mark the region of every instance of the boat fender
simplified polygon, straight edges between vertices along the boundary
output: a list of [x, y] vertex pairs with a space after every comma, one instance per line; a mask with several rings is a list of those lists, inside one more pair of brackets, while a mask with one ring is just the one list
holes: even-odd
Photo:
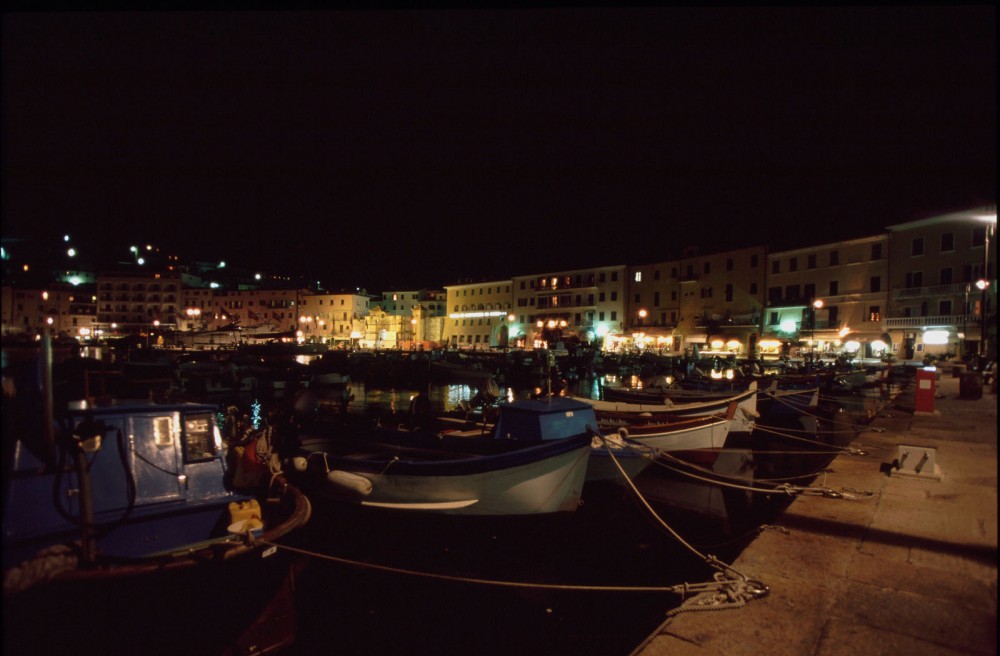
[[297, 456], [292, 458], [292, 465], [295, 471], [299, 472], [303, 472], [307, 470], [308, 462], [307, 458], [301, 456]]
[[623, 439], [627, 440], [629, 437], [629, 433], [626, 427], [621, 427], [618, 431], [619, 436]]
[[327, 475], [328, 481], [335, 487], [363, 496], [369, 496], [373, 489], [372, 481], [365, 477], [354, 473], [337, 470], [332, 470]]

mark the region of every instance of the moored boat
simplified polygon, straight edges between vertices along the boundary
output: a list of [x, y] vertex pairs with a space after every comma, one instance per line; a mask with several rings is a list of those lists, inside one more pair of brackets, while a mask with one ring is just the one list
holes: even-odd
[[754, 380], [745, 391], [737, 392], [719, 398], [683, 403], [676, 403], [669, 399], [664, 399], [662, 403], [633, 403], [606, 401], [566, 393], [565, 396], [591, 405], [601, 421], [617, 420], [625, 424], [634, 422], [638, 419], [645, 423], [661, 420], [665, 422], [679, 419], [726, 413], [731, 403], [736, 403], [736, 412], [733, 417], [729, 432], [751, 432], [759, 415], [757, 411], [757, 384]]
[[[290, 593], [292, 557], [263, 545], [284, 539], [310, 520], [311, 506], [304, 495], [278, 475], [258, 489], [238, 491], [225, 486], [225, 457], [215, 419], [215, 405], [121, 400], [106, 402], [76, 401], [32, 432], [27, 424], [5, 425], [4, 439], [13, 445], [5, 474], [3, 529], [4, 639], [8, 653], [71, 651], [75, 653], [138, 653], [152, 648], [173, 653], [223, 653], [227, 650], [283, 648], [295, 641], [294, 600]], [[196, 634], [181, 627], [197, 627]]]
[[327, 436], [299, 435], [299, 444], [286, 458], [288, 474], [306, 490], [333, 500], [370, 507], [460, 515], [530, 515], [574, 511], [579, 504], [597, 419], [589, 405], [566, 399], [554, 398], [542, 400], [523, 400], [499, 405], [496, 423], [488, 433], [482, 429], [443, 431], [436, 428], [378, 427], [355, 430], [340, 426]]

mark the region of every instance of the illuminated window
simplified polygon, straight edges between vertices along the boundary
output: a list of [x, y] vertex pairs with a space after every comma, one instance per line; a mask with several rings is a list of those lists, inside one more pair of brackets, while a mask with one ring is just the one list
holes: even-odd
[[184, 454], [186, 462], [213, 459], [217, 454], [212, 418], [210, 414], [188, 416], [184, 422]]
[[636, 271], [634, 275], [634, 278], [635, 282], [641, 282], [642, 280], [642, 272], [640, 271]]
[[168, 447], [173, 445], [173, 423], [171, 417], [168, 416], [164, 417], [157, 417], [153, 418], [153, 422], [154, 444], [158, 447]]

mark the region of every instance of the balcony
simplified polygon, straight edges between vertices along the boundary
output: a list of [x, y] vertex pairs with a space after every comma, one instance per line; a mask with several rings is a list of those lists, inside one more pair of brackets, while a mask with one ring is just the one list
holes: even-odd
[[958, 283], [942, 285], [903, 288], [894, 290], [893, 297], [901, 299], [910, 298], [918, 298], [932, 296], [958, 296], [966, 294], [968, 285], [970, 293], [980, 293], [974, 283]]
[[707, 327], [710, 323], [715, 324], [721, 327], [732, 326], [742, 326], [746, 327], [759, 325], [759, 316], [755, 314], [740, 314], [727, 317], [720, 315], [703, 315], [695, 318], [695, 325], [698, 327]]
[[977, 315], [937, 315], [931, 316], [888, 317], [883, 320], [883, 329], [916, 329], [934, 326], [977, 326], [981, 320]]

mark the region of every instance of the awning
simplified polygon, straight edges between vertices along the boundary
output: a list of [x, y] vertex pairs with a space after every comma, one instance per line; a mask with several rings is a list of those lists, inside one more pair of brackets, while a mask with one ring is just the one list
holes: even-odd
[[707, 342], [707, 334], [693, 334], [691, 335], [684, 336], [684, 340], [686, 343], [703, 344]]

